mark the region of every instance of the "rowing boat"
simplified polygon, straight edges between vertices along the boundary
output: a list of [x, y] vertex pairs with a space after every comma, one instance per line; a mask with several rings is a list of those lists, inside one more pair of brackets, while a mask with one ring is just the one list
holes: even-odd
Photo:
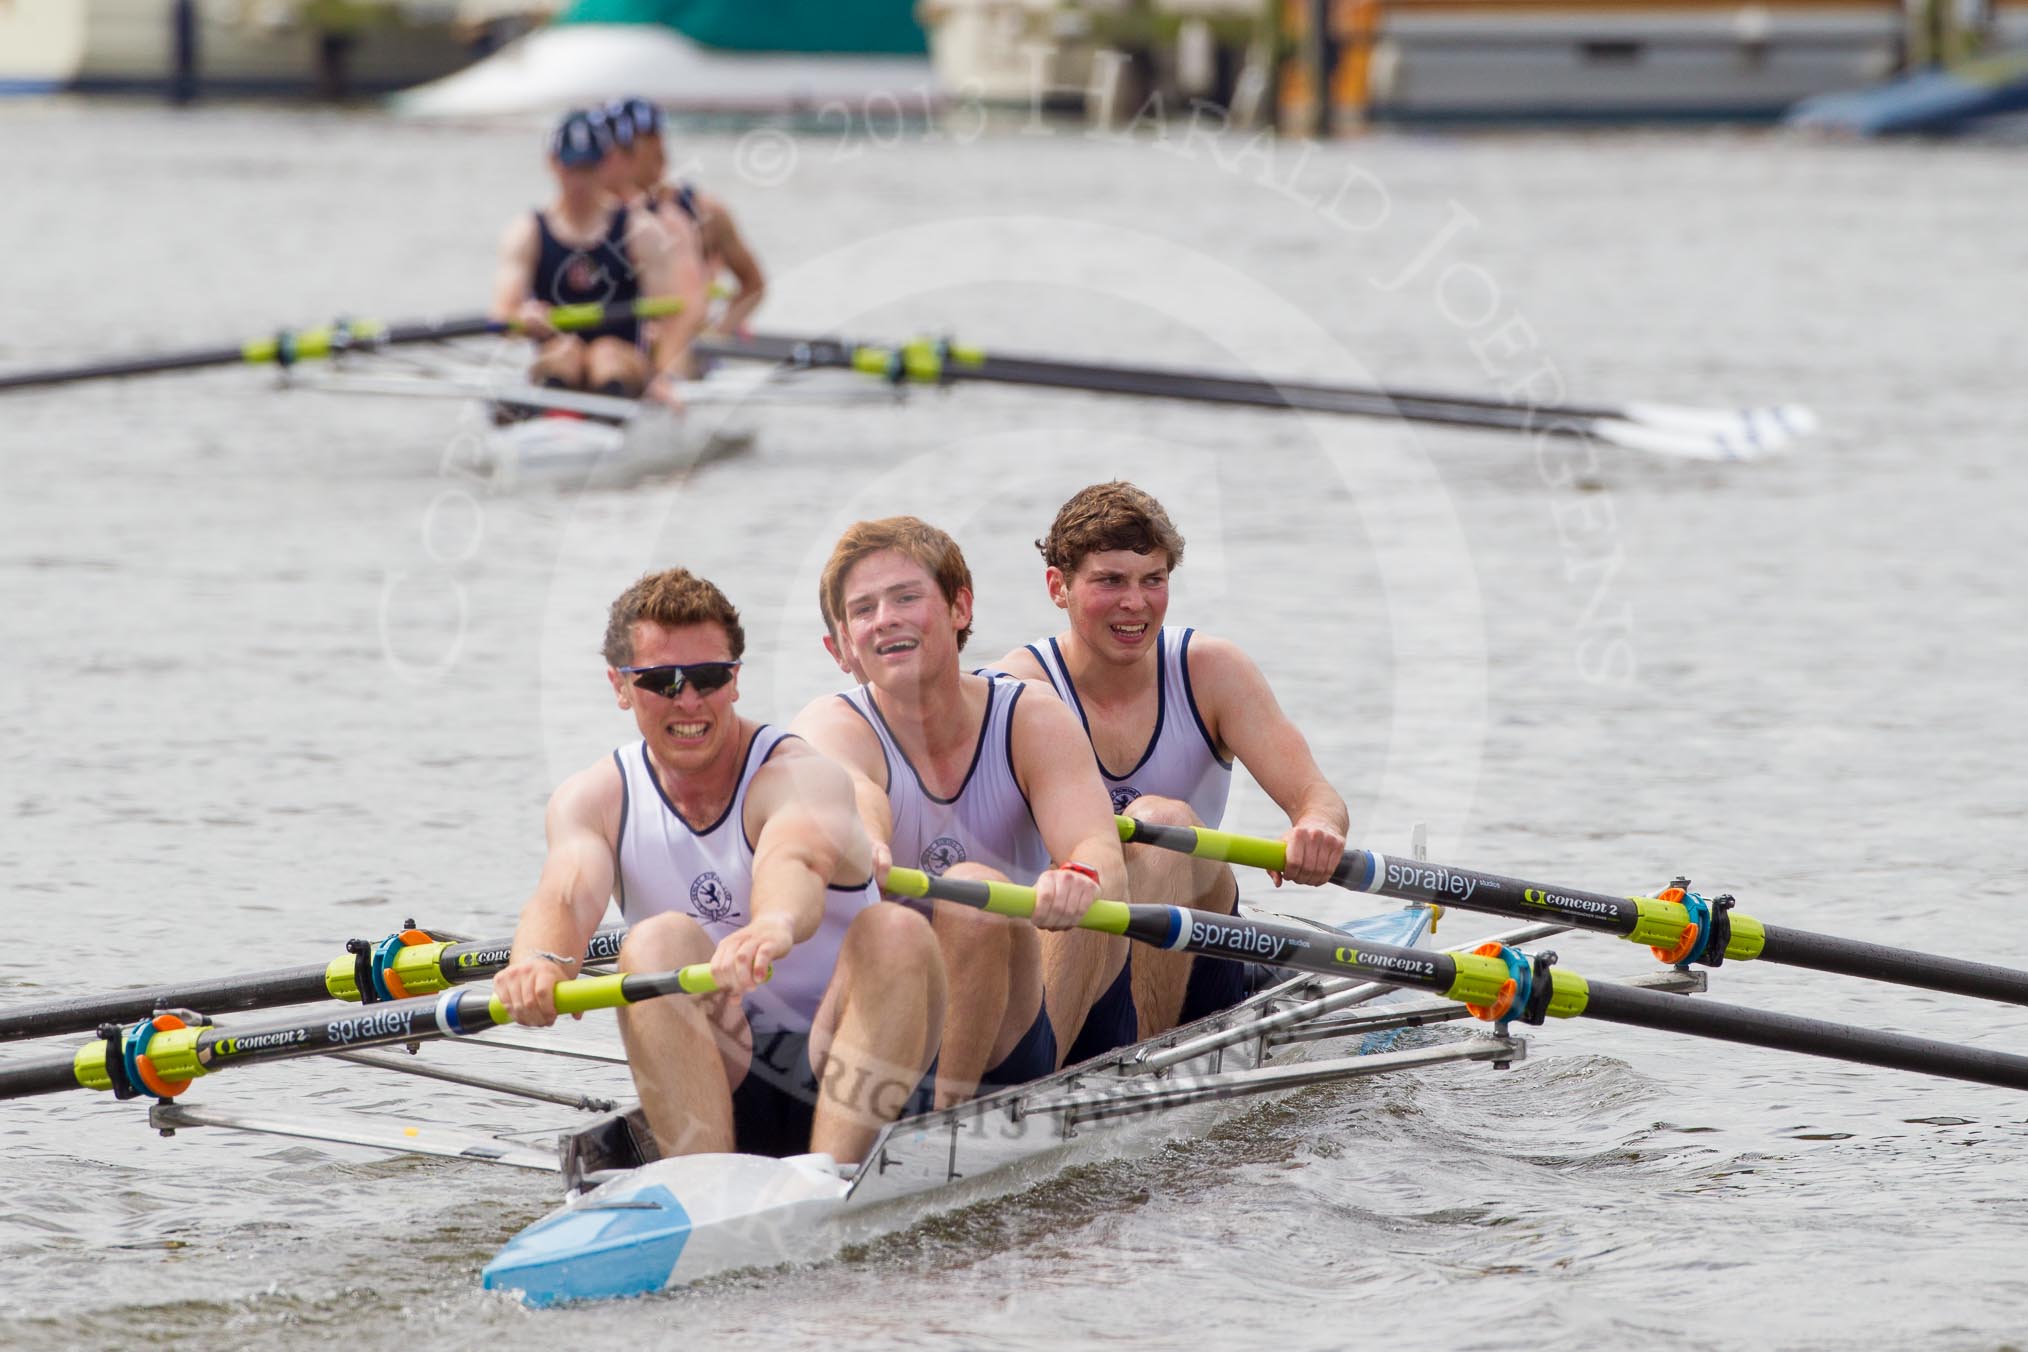
[[284, 381], [294, 387], [332, 393], [454, 400], [465, 404], [464, 423], [477, 434], [464, 440], [453, 467], [504, 491], [531, 487], [617, 489], [679, 473], [752, 450], [765, 409], [786, 406], [826, 407], [895, 402], [902, 393], [840, 372], [721, 366], [677, 387], [680, 408], [632, 397], [544, 387], [480, 362], [477, 353], [401, 351], [354, 355], [325, 369], [290, 367]]
[[[1383, 986], [1303, 977], [1281, 983], [1224, 1012], [1035, 1081], [888, 1125], [858, 1168], [819, 1154], [777, 1159], [727, 1153], [638, 1160], [653, 1144], [637, 1113], [618, 1115], [562, 1144], [567, 1201], [512, 1239], [483, 1270], [486, 1287], [514, 1291], [529, 1305], [634, 1295], [689, 1284], [730, 1270], [815, 1261], [908, 1223], [927, 1211], [1002, 1193], [1043, 1171], [1089, 1156], [1135, 1126], [1172, 1131], [1203, 1125], [1197, 1107], [1396, 1070], [1460, 1060], [1516, 1061], [1522, 1055], [1518, 1038], [1489, 1038], [1383, 1055], [1400, 1023], [1344, 1016], [1343, 1011], [1392, 994]], [[1411, 906], [1343, 926], [1340, 935], [1405, 947], [1428, 945], [1433, 908]], [[1333, 1043], [1346, 1050], [1341, 1056], [1292, 1064], [1295, 1052]]]
[[[1078, 925], [1145, 944], [1295, 973], [1222, 1013], [1023, 1085], [888, 1125], [856, 1168], [817, 1154], [780, 1159], [732, 1153], [661, 1159], [637, 1111], [595, 1098], [366, 1051], [379, 1046], [463, 1043], [512, 1019], [500, 999], [468, 985], [506, 965], [507, 944], [459, 942], [410, 928], [378, 942], [358, 940], [328, 965], [0, 1009], [0, 1040], [97, 1027], [98, 1037], [58, 1056], [0, 1063], [0, 1100], [84, 1088], [155, 1099], [148, 1121], [165, 1135], [200, 1125], [516, 1167], [560, 1175], [564, 1204], [510, 1240], [483, 1271], [484, 1284], [536, 1305], [651, 1293], [738, 1269], [817, 1260], [941, 1209], [1017, 1189], [1055, 1168], [1164, 1133], [1198, 1128], [1234, 1103], [1309, 1087], [1469, 1061], [1508, 1067], [1528, 1054], [1513, 1025], [1582, 1018], [2028, 1091], [2028, 1056], [1677, 995], [1704, 990], [1702, 966], [1759, 959], [2013, 1003], [2028, 1002], [2028, 972], [1770, 925], [1681, 886], [1627, 898], [1427, 862], [1419, 847], [1406, 859], [1349, 849], [1335, 882], [1408, 900], [1404, 908], [1336, 927], [1249, 911], [1224, 916], [1168, 905], [1095, 900]], [[587, 1129], [562, 1132], [553, 1153], [507, 1138], [379, 1118], [290, 1119], [187, 1106], [175, 1100], [198, 1079], [237, 1065], [323, 1054], [606, 1115]], [[1599, 982], [1516, 947], [1570, 929], [1603, 931], [1653, 948], [1666, 965], [1630, 982]], [[671, 971], [581, 976], [554, 986], [557, 1012], [570, 1015], [717, 989], [707, 965]], [[1035, 890], [1013, 883], [951, 880], [896, 866], [883, 882], [891, 896], [934, 899], [1011, 916], [1033, 916]], [[1281, 842], [1205, 830], [1165, 830], [1142, 843], [1270, 869], [1285, 866]], [[154, 1009], [201, 994], [223, 1009], [251, 1009], [330, 996], [367, 1001], [358, 1011], [243, 1024]], [[1429, 938], [1444, 907], [1519, 915], [1531, 922], [1463, 949], [1434, 950]], [[1470, 1017], [1492, 1023], [1491, 1031], [1394, 1047], [1403, 1031]], [[478, 1043], [624, 1063], [619, 1054], [496, 1033]], [[587, 965], [612, 955], [622, 932], [601, 930], [585, 950]], [[1122, 821], [1122, 835], [1141, 840], [1142, 823]]]

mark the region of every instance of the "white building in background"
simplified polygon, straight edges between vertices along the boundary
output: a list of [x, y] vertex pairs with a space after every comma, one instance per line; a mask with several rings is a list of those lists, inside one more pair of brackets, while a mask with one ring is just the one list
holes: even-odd
[[385, 92], [439, 76], [472, 60], [471, 30], [460, 23], [459, 0], [0, 0], [0, 94], [33, 94], [60, 92], [270, 97]]

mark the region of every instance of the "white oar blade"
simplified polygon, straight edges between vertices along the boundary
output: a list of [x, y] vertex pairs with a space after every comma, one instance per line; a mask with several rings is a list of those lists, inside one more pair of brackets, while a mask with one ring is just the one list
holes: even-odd
[[1734, 410], [1713, 409], [1642, 402], [1626, 405], [1623, 415], [1631, 421], [1674, 431], [1697, 431], [1713, 433], [1770, 451], [1814, 433], [1820, 425], [1813, 411], [1802, 405], [1782, 405]]
[[1770, 448], [1750, 441], [1735, 428], [1731, 431], [1668, 428], [1620, 419], [1596, 419], [1589, 426], [1590, 433], [1607, 443], [1648, 453], [1714, 462], [1740, 461], [1756, 458], [1766, 453]]

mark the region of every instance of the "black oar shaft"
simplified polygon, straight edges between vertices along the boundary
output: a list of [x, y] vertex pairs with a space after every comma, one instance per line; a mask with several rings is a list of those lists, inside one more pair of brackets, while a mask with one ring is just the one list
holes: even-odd
[[[205, 347], [178, 352], [107, 359], [62, 367], [0, 373], [0, 392], [101, 379], [243, 364], [291, 365], [294, 361], [335, 356], [350, 351], [519, 331], [518, 324], [477, 315], [384, 325], [368, 321], [342, 321], [326, 327], [278, 331], [274, 336], [239, 345]], [[670, 297], [646, 297], [620, 306], [559, 306], [550, 315], [557, 328], [589, 338], [636, 319], [651, 319], [678, 312], [682, 303]]]
[[[439, 1038], [473, 1036], [509, 1020], [509, 1014], [489, 990], [470, 988], [359, 1007], [345, 1007], [334, 1013], [223, 1027], [203, 1025], [152, 1032], [143, 1054], [171, 1093], [177, 1082], [236, 1066]], [[662, 996], [706, 993], [716, 988], [706, 963], [681, 969], [572, 979], [555, 986], [555, 1002], [559, 1015], [623, 1006]], [[85, 1044], [68, 1055], [46, 1057], [0, 1066], [0, 1099], [26, 1097], [81, 1088], [111, 1088], [103, 1040]]]
[[[1472, 398], [1453, 399], [1438, 395], [1394, 396], [1389, 391], [1240, 377], [1187, 370], [1133, 367], [1022, 356], [951, 357], [939, 366], [936, 379], [1007, 384], [1339, 415], [1397, 418], [1470, 427], [1577, 435], [1610, 410], [1535, 409]], [[880, 349], [838, 340], [756, 335], [748, 337], [698, 340], [698, 352], [733, 359], [776, 361], [802, 366], [867, 370], [864, 355]]]
[[235, 364], [244, 360], [243, 349], [237, 346], [188, 350], [184, 352], [103, 361], [64, 368], [52, 368], [0, 373], [0, 391], [97, 379], [194, 369]]
[[75, 1089], [78, 1085], [73, 1059], [69, 1056], [49, 1056], [0, 1066], [0, 1099], [29, 1097]]
[[1584, 1011], [1586, 1017], [1712, 1039], [2017, 1089], [2028, 1089], [2028, 1057], [1792, 1015], [1772, 1013], [1604, 983], [1592, 983]]
[[[1551, 921], [1666, 948], [1678, 943], [1688, 921], [1686, 912], [1655, 898], [1621, 896], [1522, 879], [1466, 868], [1352, 848], [1345, 852], [1330, 881], [1349, 890], [1534, 921]], [[1725, 959], [1761, 961], [2007, 1003], [2028, 1004], [2028, 972], [1990, 964], [1776, 926], [1733, 911]], [[1208, 829], [1154, 824], [1123, 817], [1118, 820], [1123, 841], [1262, 868], [1280, 869], [1285, 861], [1281, 842]]]
[[0, 1010], [0, 1041], [89, 1032], [106, 1022], [129, 1022], [168, 1008], [191, 1008], [210, 1014], [243, 1011], [329, 998], [326, 986], [327, 963], [249, 975], [51, 1000]]
[[[1565, 968], [1548, 966], [1532, 978], [1552, 983], [1542, 1013], [1555, 1018], [1588, 1018], [2012, 1088], [2028, 1089], [2028, 1057], [1586, 980]], [[1504, 956], [1402, 949], [1323, 929], [1241, 915], [1228, 916], [1185, 908], [1098, 900], [1080, 921], [1082, 928], [1125, 936], [1152, 945], [1427, 990], [1472, 1005], [1490, 1005], [1498, 983], [1512, 971]], [[935, 897], [1007, 915], [1033, 914], [1034, 890], [1004, 882], [955, 881], [897, 867], [890, 871], [885, 887], [898, 895]]]
[[[169, 1008], [191, 1009], [209, 1016], [341, 997], [330, 988], [331, 963], [92, 995], [59, 998], [0, 1009], [0, 1041], [95, 1031], [104, 1022], [132, 1022]], [[490, 977], [505, 967], [511, 955], [511, 938], [448, 943], [435, 955], [435, 983], [454, 984]], [[628, 930], [622, 925], [597, 930], [582, 956], [585, 962], [604, 962], [616, 957]]]
[[1783, 965], [2028, 1006], [2028, 973], [1990, 964], [1913, 951], [1896, 947], [1768, 925], [1759, 959]]

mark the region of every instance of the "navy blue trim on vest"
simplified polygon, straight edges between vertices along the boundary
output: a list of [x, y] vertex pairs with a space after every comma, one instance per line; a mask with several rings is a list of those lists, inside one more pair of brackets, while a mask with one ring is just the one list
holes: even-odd
[[893, 775], [892, 766], [888, 758], [886, 747], [872, 721], [862, 709], [850, 699], [847, 693], [841, 692], [836, 697], [846, 704], [848, 708], [866, 722], [870, 731], [875, 735], [877, 744], [881, 746], [883, 767], [887, 780], [882, 786], [882, 793], [891, 793]]
[[621, 748], [615, 748], [611, 755], [619, 776], [622, 798], [621, 814], [618, 832], [614, 844], [614, 871], [616, 900], [623, 918], [625, 914], [625, 891], [623, 871], [621, 863], [627, 826], [630, 818], [630, 796]]
[[948, 798], [941, 797], [930, 791], [885, 717], [868, 686], [860, 688], [868, 690], [867, 703], [887, 734], [888, 740], [916, 780], [918, 787], [927, 799], [944, 806], [949, 806], [959, 801], [977, 769], [985, 743], [990, 722], [993, 697], [993, 679], [988, 677], [988, 702], [980, 726], [972, 759], [954, 795]]
[[741, 758], [741, 775], [729, 801], [716, 820], [701, 830], [691, 826], [669, 798], [656, 772], [645, 741], [641, 745], [642, 760], [651, 782], [664, 805], [680, 824], [695, 837], [701, 838], [712, 834], [724, 823], [743, 797], [739, 787], [745, 783], [747, 766], [760, 735], [768, 726], [763, 724], [756, 727]]
[[1099, 755], [1081, 699], [1077, 696], [1069, 670], [1055, 638], [1051, 637], [1049, 642], [1064, 676], [1065, 684], [1071, 687], [1070, 697], [1093, 749], [1095, 761], [1104, 778], [1115, 783], [1127, 783], [1146, 765], [1159, 745], [1166, 719], [1166, 672], [1164, 664], [1165, 632], [1157, 629], [1157, 687], [1158, 699], [1157, 720], [1152, 733], [1142, 753], [1131, 769], [1121, 774], [1115, 774], [1108, 769]]
[[[793, 734], [784, 733], [768, 750], [767, 755], [761, 760], [761, 766], [765, 766], [788, 740], [802, 740]], [[757, 846], [746, 830], [743, 811], [743, 792], [737, 792], [736, 796], [740, 799], [742, 808], [741, 835], [746, 844], [749, 854], [757, 854]], [[769, 725], [763, 724], [756, 729], [754, 742], [749, 747], [748, 757], [751, 758], [753, 745], [758, 743], [760, 734], [768, 730]], [[743, 771], [741, 782], [744, 786], [748, 781]]]
[[[1064, 692], [1058, 685], [1056, 678], [1051, 669], [1050, 663], [1044, 659], [1040, 651], [1032, 643], [1025, 646], [1024, 650], [1034, 658], [1037, 666], [1042, 672], [1060, 699], [1064, 697]], [[1049, 641], [1054, 647], [1054, 638]]]
[[1194, 628], [1186, 628], [1179, 646], [1178, 660], [1183, 680], [1185, 694], [1195, 724], [1216, 762], [1229, 771], [1234, 761], [1219, 754], [1218, 748], [1201, 715], [1196, 702], [1188, 664], [1188, 653], [1190, 641], [1194, 634]]
[[[1007, 770], [1011, 781], [1021, 796], [1030, 817], [1031, 824], [1040, 835], [1040, 827], [1016, 766], [1013, 747], [1014, 731], [1014, 722], [1019, 700], [1024, 691], [1025, 684], [1009, 676], [1008, 680], [1015, 680], [1014, 693], [1008, 704], [1004, 753]], [[991, 683], [993, 678], [989, 678], [989, 702], [992, 694]]]

